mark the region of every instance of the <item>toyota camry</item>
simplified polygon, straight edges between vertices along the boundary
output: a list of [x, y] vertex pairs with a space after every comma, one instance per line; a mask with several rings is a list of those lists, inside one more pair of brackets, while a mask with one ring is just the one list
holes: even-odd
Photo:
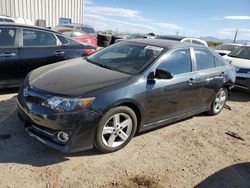
[[104, 153], [116, 151], [127, 145], [136, 133], [168, 124], [205, 111], [214, 116], [221, 112], [235, 81], [235, 69], [218, 54], [209, 48], [188, 43], [156, 39], [135, 39], [120, 42], [103, 49], [88, 57], [69, 60], [41, 67], [33, 71], [28, 75], [19, 91], [17, 103], [19, 117], [25, 129], [30, 136], [34, 137], [43, 143], [62, 152], [75, 152], [90, 149], [94, 147]]

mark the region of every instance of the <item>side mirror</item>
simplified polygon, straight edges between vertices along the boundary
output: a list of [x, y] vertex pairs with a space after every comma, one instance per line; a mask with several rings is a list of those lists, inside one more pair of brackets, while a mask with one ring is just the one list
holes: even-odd
[[156, 69], [155, 74], [155, 78], [160, 79], [172, 79], [174, 77], [173, 74], [168, 71], [160, 69]]
[[172, 79], [174, 77], [173, 74], [165, 70], [160, 69], [156, 69], [155, 72], [151, 72], [148, 76], [147, 78], [149, 83], [155, 83], [155, 79]]

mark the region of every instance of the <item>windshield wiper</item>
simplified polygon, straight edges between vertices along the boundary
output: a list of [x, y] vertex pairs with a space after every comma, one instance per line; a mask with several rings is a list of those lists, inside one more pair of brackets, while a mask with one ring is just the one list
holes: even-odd
[[103, 64], [95, 63], [94, 64], [96, 65], [110, 70], [114, 70], [112, 68]]

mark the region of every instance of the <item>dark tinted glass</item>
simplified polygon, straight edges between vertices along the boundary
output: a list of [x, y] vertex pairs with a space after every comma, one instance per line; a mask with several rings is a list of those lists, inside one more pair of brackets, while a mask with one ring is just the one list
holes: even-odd
[[87, 33], [95, 33], [95, 30], [93, 28], [89, 27], [81, 27], [78, 29]]
[[28, 29], [23, 29], [23, 46], [53, 46], [57, 44], [55, 36], [51, 33], [43, 31]]
[[203, 45], [204, 47], [204, 44], [196, 40], [192, 40], [193, 45], [194, 44]]
[[69, 42], [66, 38], [60, 35], [57, 35], [57, 36], [63, 45], [64, 44], [68, 44]]
[[162, 61], [158, 68], [169, 71], [171, 73], [175, 75], [185, 73], [191, 72], [192, 70], [192, 63], [189, 49], [180, 49], [172, 52], [167, 56], [165, 60]]
[[214, 56], [208, 51], [204, 49], [194, 49], [195, 54], [196, 58], [196, 66], [197, 70], [202, 70], [212, 68], [214, 68]]
[[191, 40], [189, 39], [185, 40], [183, 42], [191, 43]]
[[16, 29], [14, 28], [0, 28], [0, 46], [9, 47], [14, 46], [15, 44], [16, 33]]

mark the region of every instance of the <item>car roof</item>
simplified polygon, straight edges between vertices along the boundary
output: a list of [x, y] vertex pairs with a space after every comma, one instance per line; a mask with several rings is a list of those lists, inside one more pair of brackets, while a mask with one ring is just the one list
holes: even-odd
[[169, 40], [167, 39], [172, 40], [182, 41], [180, 40], [184, 39], [189, 39], [202, 41], [206, 42], [206, 41], [199, 38], [185, 36], [173, 35], [160, 35], [156, 36], [156, 38], [159, 37], [162, 39]]
[[160, 39], [128, 39], [130, 40], [125, 39], [124, 41], [131, 42], [133, 42], [147, 45], [170, 49], [182, 47], [191, 47], [208, 48], [205, 46], [203, 46], [190, 43], [183, 42], [170, 40]]
[[0, 22], [0, 26], [19, 27], [23, 27], [27, 28], [36, 29], [42, 30], [55, 33], [58, 34], [62, 35], [61, 34], [61, 33], [55, 31], [50, 29], [44, 28], [41, 27], [28, 25], [16, 23], [4, 22]]
[[189, 37], [174, 35], [157, 35], [156, 38], [159, 37], [162, 39], [170, 39], [177, 40], [181, 40], [185, 38], [191, 38]]

